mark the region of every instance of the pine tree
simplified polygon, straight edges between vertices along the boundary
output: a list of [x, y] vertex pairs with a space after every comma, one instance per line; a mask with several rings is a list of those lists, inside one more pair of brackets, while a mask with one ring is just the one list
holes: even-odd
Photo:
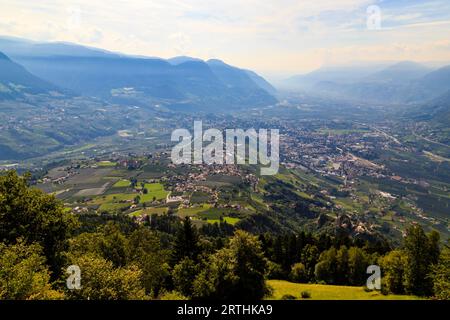
[[189, 217], [185, 217], [183, 221], [182, 225], [177, 232], [172, 255], [171, 263], [174, 265], [178, 263], [185, 258], [188, 258], [196, 262], [198, 258], [200, 252], [200, 248], [198, 243], [199, 239], [198, 233], [196, 229], [193, 225]]

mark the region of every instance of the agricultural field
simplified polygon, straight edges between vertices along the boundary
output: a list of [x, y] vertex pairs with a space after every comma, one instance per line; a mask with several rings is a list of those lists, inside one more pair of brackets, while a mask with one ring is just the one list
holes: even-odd
[[130, 181], [128, 180], [120, 180], [116, 182], [113, 186], [113, 187], [118, 188], [129, 187], [130, 185]]
[[[169, 192], [165, 190], [163, 185], [159, 183], [145, 183], [144, 188], [147, 189], [147, 193], [144, 193], [137, 188], [137, 191], [126, 186], [129, 186], [129, 181], [125, 180], [118, 180], [108, 192], [112, 192], [116, 191], [117, 193], [108, 193], [94, 197], [93, 199], [86, 202], [87, 206], [94, 208], [99, 212], [109, 212], [116, 213], [133, 207], [133, 203], [135, 206], [139, 203], [150, 203], [155, 200], [157, 201], [164, 200]], [[138, 210], [132, 213], [133, 216], [137, 216], [141, 214], [149, 214], [153, 213], [158, 214], [162, 214], [167, 212], [167, 208], [146, 208], [148, 209]], [[135, 200], [139, 198], [139, 202]], [[117, 192], [118, 191], [124, 191], [122, 192]], [[159, 209], [157, 210], [152, 210], [153, 209]]]
[[177, 214], [179, 217], [183, 218], [187, 216], [191, 217], [196, 220], [202, 220], [208, 223], [219, 223], [223, 221], [233, 225], [240, 221], [242, 219], [235, 217], [229, 216], [238, 214], [237, 212], [229, 209], [223, 208], [213, 208], [208, 204], [202, 204], [187, 208], [182, 208], [178, 209]]
[[99, 161], [97, 165], [100, 167], [114, 167], [118, 164], [116, 162], [108, 161]]
[[168, 210], [168, 207], [152, 207], [150, 208], [141, 209], [131, 212], [129, 215], [132, 217], [138, 217], [144, 215], [144, 214], [149, 215], [155, 214], [160, 215], [162, 215], [167, 214]]
[[309, 292], [311, 300], [418, 300], [419, 298], [414, 296], [398, 295], [384, 295], [377, 291], [365, 291], [363, 287], [340, 286], [316, 284], [306, 284], [294, 283], [282, 280], [268, 280], [267, 283], [273, 290], [273, 295], [267, 299], [272, 300], [279, 300], [286, 295], [291, 295], [302, 301], [301, 294], [303, 292]]
[[200, 213], [205, 212], [211, 208], [212, 207], [208, 204], [199, 204], [201, 205], [196, 205], [192, 207], [186, 208], [180, 208], [177, 213], [178, 215], [179, 216], [183, 218], [187, 216], [195, 216], [199, 214]]
[[140, 195], [141, 201], [142, 202], [150, 202], [154, 200], [161, 200], [166, 199], [167, 196], [169, 192], [165, 190], [163, 185], [160, 183], [145, 183], [144, 188], [148, 190], [147, 191], [146, 195], [145, 193]]
[[[234, 225], [241, 220], [238, 218], [228, 217], [224, 217], [221, 219], [229, 224]], [[219, 219], [208, 219], [207, 222], [210, 223], [219, 223], [222, 221]]]
[[132, 204], [133, 200], [136, 196], [136, 194], [124, 194], [111, 194], [97, 197], [91, 201], [90, 200], [87, 204], [91, 206], [97, 206], [99, 212], [115, 212], [122, 209], [127, 208]]
[[[361, 221], [367, 226], [395, 241], [399, 240], [405, 227], [412, 222], [418, 223], [428, 231], [436, 229], [445, 237], [450, 234], [445, 216], [449, 201], [448, 191], [450, 186], [441, 182], [429, 179], [429, 189], [417, 184], [407, 184], [387, 178], [361, 177], [346, 185], [341, 177], [317, 174], [305, 168], [289, 169], [281, 167], [278, 174], [273, 176], [260, 176], [253, 186], [243, 180], [243, 175], [229, 174], [212, 172], [201, 179], [192, 179], [187, 183], [185, 176], [198, 174], [198, 167], [188, 166], [172, 167], [165, 155], [155, 158], [138, 160], [141, 164], [132, 168], [115, 160], [91, 161], [53, 168], [48, 171], [46, 181], [37, 185], [41, 189], [63, 200], [68, 207], [75, 208], [80, 212], [126, 214], [134, 217], [151, 214], [163, 215], [169, 211], [181, 218], [188, 216], [198, 224], [226, 222], [232, 225], [268, 211], [284, 217], [277, 218], [297, 230], [316, 230], [315, 222], [318, 214], [324, 213], [331, 222], [338, 214], [345, 214]], [[183, 201], [175, 201], [165, 204], [168, 194], [172, 196], [181, 196]], [[246, 172], [256, 173], [256, 169], [245, 165]], [[174, 188], [181, 183], [182, 187]]]
[[[213, 199], [212, 194], [201, 190], [184, 192], [172, 191], [170, 184], [168, 190], [158, 177], [160, 173], [164, 179], [178, 173], [168, 167], [165, 159], [159, 159], [155, 162], [145, 164], [140, 168], [131, 169], [121, 166], [116, 162], [107, 160], [83, 163], [77, 166], [57, 167], [50, 170], [46, 176], [48, 181], [38, 184], [39, 188], [64, 200], [68, 210], [74, 209], [79, 212], [126, 214], [132, 217], [139, 217], [145, 215], [164, 215], [168, 213], [170, 208], [173, 213], [181, 218], [188, 216], [197, 224], [210, 224], [224, 222], [234, 225], [247, 215], [255, 213], [255, 208], [251, 205], [252, 201], [248, 194], [236, 189], [236, 185], [242, 183], [242, 178], [234, 176], [220, 175], [208, 176], [207, 180], [202, 183], [194, 183], [194, 185], [208, 186], [222, 189], [221, 197], [218, 201], [219, 207], [215, 207], [210, 203]], [[189, 202], [182, 204], [178, 202], [164, 203], [169, 193], [173, 196], [182, 196]], [[184, 173], [196, 171], [196, 167], [176, 169]]]
[[211, 196], [207, 193], [199, 191], [197, 191], [192, 193], [190, 198], [190, 202], [194, 204], [207, 202], [211, 200]]
[[[272, 195], [282, 189], [288, 189], [304, 200], [325, 201], [334, 205], [335, 210], [351, 215], [358, 216], [377, 225], [377, 229], [391, 239], [399, 238], [403, 229], [411, 223], [419, 223], [426, 231], [437, 230], [446, 238], [450, 235], [447, 215], [450, 202], [449, 193], [450, 185], [430, 179], [427, 186], [399, 181], [395, 181], [388, 178], [361, 177], [345, 187], [340, 178], [315, 174], [297, 169], [289, 170], [281, 168], [278, 174], [273, 177], [266, 177], [260, 180], [259, 187], [260, 194], [270, 193]], [[254, 197], [256, 201], [260, 195]]]

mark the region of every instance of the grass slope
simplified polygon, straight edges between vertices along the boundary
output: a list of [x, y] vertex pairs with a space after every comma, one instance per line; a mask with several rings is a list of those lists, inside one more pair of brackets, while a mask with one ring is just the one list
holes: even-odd
[[377, 291], [366, 292], [363, 287], [340, 286], [313, 284], [304, 284], [296, 283], [280, 280], [268, 280], [267, 283], [274, 289], [273, 294], [269, 299], [272, 300], [278, 300], [282, 298], [282, 296], [287, 294], [292, 295], [300, 299], [301, 292], [306, 291], [310, 292], [311, 296], [311, 299], [316, 300], [414, 300], [419, 298], [415, 296], [397, 295], [384, 295]]

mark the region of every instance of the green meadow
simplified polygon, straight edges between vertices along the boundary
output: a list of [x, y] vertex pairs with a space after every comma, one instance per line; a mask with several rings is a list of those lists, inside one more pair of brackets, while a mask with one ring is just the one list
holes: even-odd
[[96, 164], [100, 167], [112, 167], [116, 166], [117, 163], [116, 162], [106, 161], [101, 161]]
[[168, 209], [167, 207], [154, 207], [150, 208], [142, 209], [130, 213], [130, 216], [135, 217], [136, 217], [140, 216], [144, 214], [151, 215], [153, 214], [162, 215], [167, 213]]
[[285, 295], [290, 295], [294, 296], [298, 299], [303, 299], [300, 294], [305, 291], [309, 292], [310, 296], [309, 299], [316, 300], [418, 300], [419, 298], [415, 296], [399, 295], [384, 295], [378, 291], [365, 291], [363, 287], [342, 286], [315, 284], [306, 284], [294, 283], [282, 280], [268, 280], [267, 283], [273, 290], [273, 295], [267, 299], [272, 300], [280, 300]]
[[161, 200], [166, 199], [167, 196], [169, 192], [165, 190], [163, 185], [159, 183], [146, 183], [144, 187], [146, 190], [147, 188], [147, 194], [140, 194], [141, 202], [148, 202], [153, 201], [153, 197], [157, 200]]
[[122, 187], [126, 187], [130, 186], [130, 181], [128, 180], [122, 179], [124, 180], [120, 180], [116, 182], [113, 186], [114, 187], [118, 188]]

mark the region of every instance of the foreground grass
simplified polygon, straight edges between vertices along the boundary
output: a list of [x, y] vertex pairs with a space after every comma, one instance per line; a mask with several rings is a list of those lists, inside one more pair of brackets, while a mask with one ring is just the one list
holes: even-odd
[[267, 299], [274, 300], [279, 300], [285, 295], [292, 295], [301, 300], [301, 292], [306, 291], [310, 292], [311, 298], [309, 299], [318, 300], [414, 300], [419, 298], [415, 296], [399, 295], [384, 295], [377, 291], [366, 292], [363, 287], [340, 286], [313, 284], [302, 284], [279, 280], [268, 280], [267, 282], [273, 289], [273, 295]]

